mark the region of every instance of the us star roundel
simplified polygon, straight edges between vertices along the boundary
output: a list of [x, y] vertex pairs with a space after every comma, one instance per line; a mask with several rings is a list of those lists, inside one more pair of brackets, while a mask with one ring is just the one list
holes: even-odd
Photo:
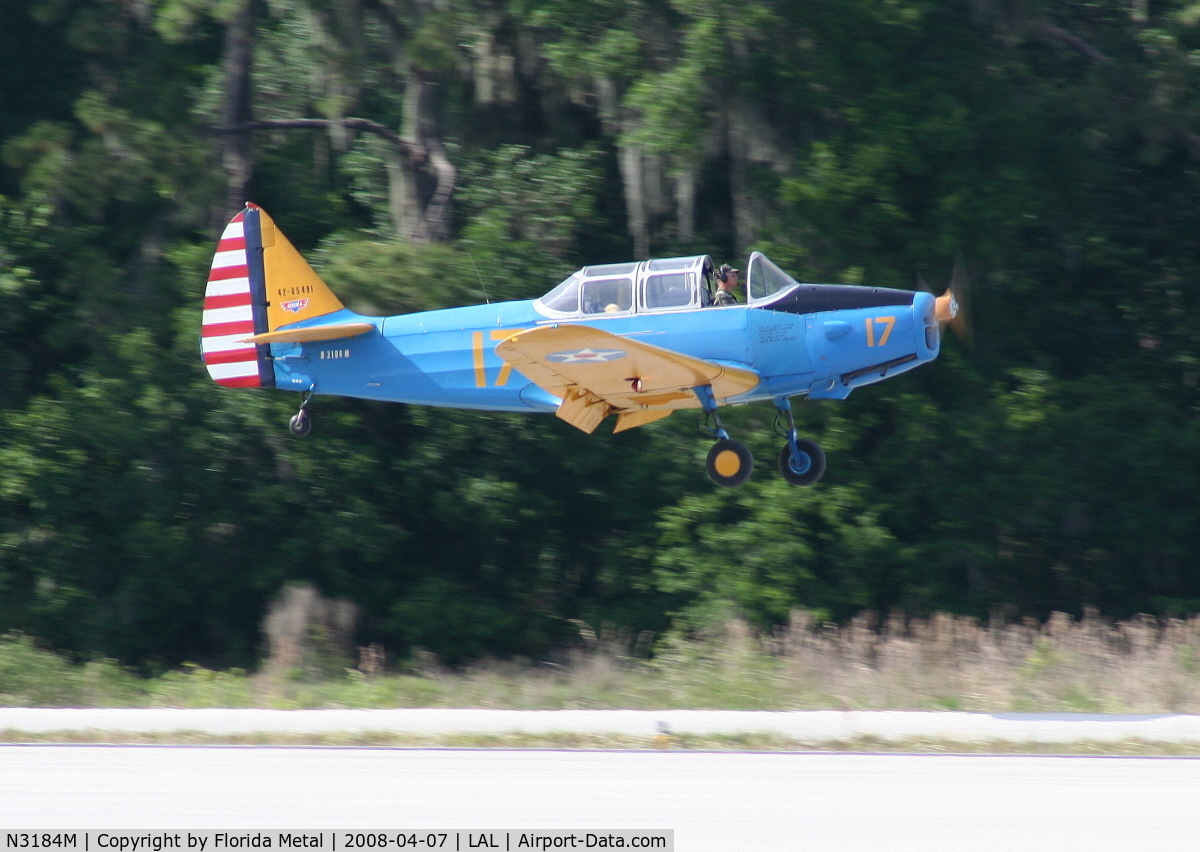
[[579, 350], [565, 351], [546, 355], [547, 360], [560, 363], [596, 363], [612, 361], [625, 357], [626, 353], [622, 350], [585, 348]]

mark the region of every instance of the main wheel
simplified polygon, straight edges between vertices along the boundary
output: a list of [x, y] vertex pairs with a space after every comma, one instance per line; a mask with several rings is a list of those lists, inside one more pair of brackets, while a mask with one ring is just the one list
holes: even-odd
[[706, 467], [707, 473], [715, 484], [726, 487], [732, 487], [742, 484], [748, 479], [753, 469], [753, 458], [748, 448], [740, 442], [730, 439], [721, 439], [714, 444], [707, 456]]
[[312, 422], [304, 410], [302, 409], [290, 418], [288, 424], [289, 429], [292, 434], [298, 437], [304, 437], [312, 430]]
[[821, 478], [826, 468], [826, 459], [823, 449], [815, 442], [808, 440], [798, 440], [797, 445], [800, 452], [799, 460], [793, 459], [790, 443], [784, 445], [778, 457], [779, 471], [787, 482], [795, 486], [810, 486]]

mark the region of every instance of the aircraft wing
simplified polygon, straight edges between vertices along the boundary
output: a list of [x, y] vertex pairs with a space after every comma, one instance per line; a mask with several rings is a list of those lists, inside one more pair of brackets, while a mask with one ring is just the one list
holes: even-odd
[[718, 401], [743, 393], [758, 385], [761, 377], [754, 371], [705, 360], [585, 325], [564, 323], [537, 327], [519, 332], [497, 344], [496, 354], [540, 387], [563, 400], [557, 412], [559, 417], [590, 434], [609, 413], [618, 412], [616, 432], [657, 420], [680, 408], [700, 407], [693, 388], [710, 384]]

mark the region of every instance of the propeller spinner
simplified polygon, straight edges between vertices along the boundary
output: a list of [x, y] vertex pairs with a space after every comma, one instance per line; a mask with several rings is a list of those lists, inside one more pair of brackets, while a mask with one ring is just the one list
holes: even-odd
[[935, 316], [942, 331], [949, 325], [964, 343], [971, 344], [973, 340], [973, 331], [970, 319], [970, 286], [961, 253], [956, 258], [949, 287], [944, 293], [935, 299]]

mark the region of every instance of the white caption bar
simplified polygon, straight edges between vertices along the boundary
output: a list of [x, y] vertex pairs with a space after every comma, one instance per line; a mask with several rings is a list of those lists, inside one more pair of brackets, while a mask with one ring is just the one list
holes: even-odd
[[454, 850], [501, 850], [513, 852], [571, 849], [633, 849], [674, 851], [674, 830], [591, 829], [485, 830], [426, 830], [396, 829], [367, 831], [359, 830], [158, 831], [154, 832], [112, 830], [36, 831], [3, 832], [1, 850], [42, 849], [58, 852], [164, 852], [168, 850], [190, 850], [194, 852], [228, 852], [232, 850], [293, 849], [314, 849], [329, 852], [357, 852], [361, 850]]

